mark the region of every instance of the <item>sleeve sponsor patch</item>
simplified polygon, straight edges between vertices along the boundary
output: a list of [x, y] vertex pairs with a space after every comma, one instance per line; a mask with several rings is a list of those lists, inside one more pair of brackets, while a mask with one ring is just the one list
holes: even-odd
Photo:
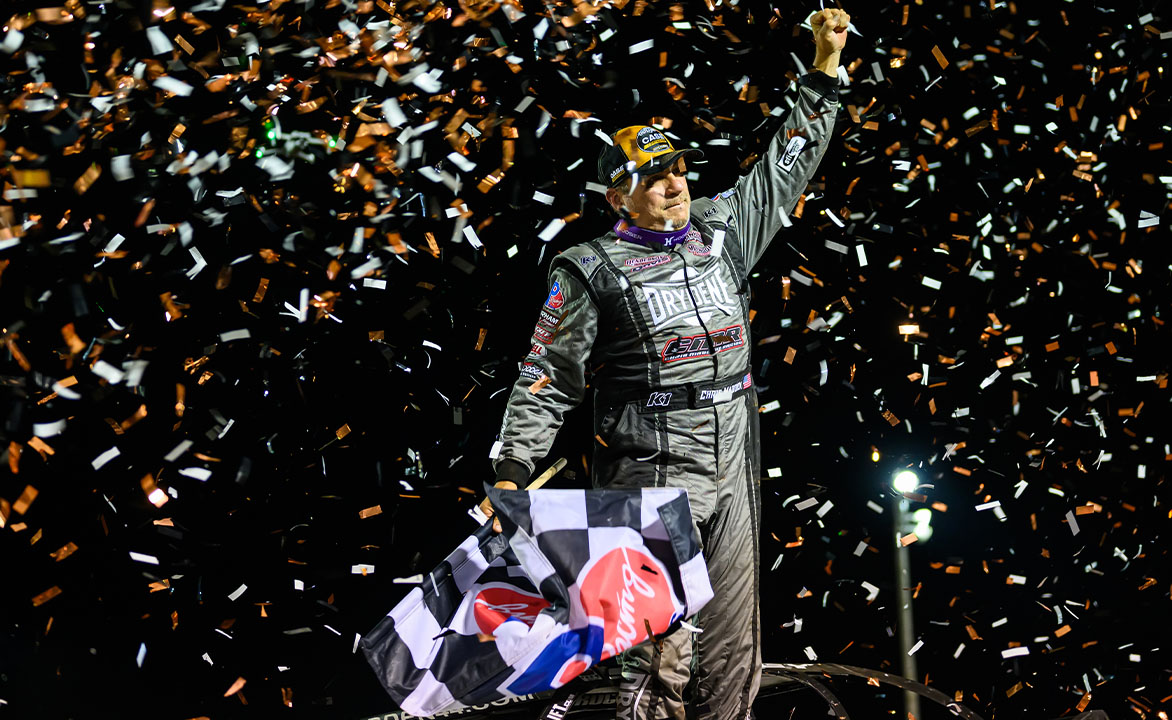
[[560, 285], [560, 281], [555, 281], [552, 286], [549, 294], [545, 303], [545, 307], [553, 310], [557, 310], [563, 307], [565, 300]]
[[[664, 345], [661, 352], [661, 358], [663, 362], [668, 363], [702, 357], [710, 355], [708, 337], [703, 333], [691, 336], [673, 338]], [[743, 346], [745, 342], [743, 326], [737, 325], [710, 332], [715, 354]]]
[[539, 379], [546, 376], [544, 368], [537, 364], [530, 362], [525, 362], [521, 364], [520, 371], [521, 376], [532, 379]]
[[807, 143], [806, 138], [796, 134], [788, 143], [777, 164], [787, 172], [792, 170], [800, 153]]

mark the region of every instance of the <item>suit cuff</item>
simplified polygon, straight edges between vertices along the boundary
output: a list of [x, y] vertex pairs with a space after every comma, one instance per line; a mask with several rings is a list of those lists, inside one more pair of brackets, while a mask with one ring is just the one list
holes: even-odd
[[504, 458], [496, 465], [496, 482], [505, 481], [510, 481], [516, 484], [520, 489], [524, 489], [528, 482], [530, 474], [529, 470], [520, 462], [509, 458]]
[[808, 87], [821, 95], [827, 100], [833, 103], [838, 103], [838, 93], [840, 85], [840, 80], [836, 77], [832, 77], [819, 70], [815, 70], [804, 75], [799, 78], [799, 83], [804, 86]]

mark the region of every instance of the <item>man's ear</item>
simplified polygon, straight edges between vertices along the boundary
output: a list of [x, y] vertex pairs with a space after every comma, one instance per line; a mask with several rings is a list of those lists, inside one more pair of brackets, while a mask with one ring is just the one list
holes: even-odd
[[614, 211], [619, 212], [623, 209], [623, 202], [624, 194], [617, 188], [611, 187], [606, 190], [605, 196], [608, 202]]

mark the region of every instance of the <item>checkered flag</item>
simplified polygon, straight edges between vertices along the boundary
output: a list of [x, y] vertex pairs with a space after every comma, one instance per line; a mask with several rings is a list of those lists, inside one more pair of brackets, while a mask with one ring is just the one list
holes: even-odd
[[678, 621], [699, 611], [713, 596], [685, 491], [677, 488], [509, 491], [494, 488], [488, 493], [505, 532], [494, 535], [489, 522], [468, 538], [415, 588], [362, 640], [363, 650], [380, 681], [404, 711], [422, 716], [560, 687], [591, 666], [648, 639], [647, 627], [659, 637]]

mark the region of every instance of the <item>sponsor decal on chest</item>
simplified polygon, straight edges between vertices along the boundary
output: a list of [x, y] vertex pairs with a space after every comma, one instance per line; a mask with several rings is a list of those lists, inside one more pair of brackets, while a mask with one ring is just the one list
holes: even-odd
[[739, 312], [734, 287], [721, 276], [719, 263], [712, 263], [711, 267], [698, 275], [690, 274], [696, 270], [689, 267], [688, 283], [683, 278], [683, 270], [678, 273], [680, 279], [659, 283], [640, 283], [652, 329], [658, 330], [683, 320], [695, 326], [697, 312], [702, 320], [716, 312], [733, 315]]
[[735, 325], [711, 332], [711, 345], [707, 335], [702, 333], [686, 337], [679, 337], [669, 340], [663, 347], [661, 351], [661, 360], [666, 363], [703, 357], [716, 353], [721, 353], [736, 348], [744, 346], [745, 339], [742, 325]]
[[667, 254], [659, 254], [655, 255], [630, 258], [624, 261], [624, 265], [629, 268], [631, 273], [635, 273], [670, 262], [671, 256]]

